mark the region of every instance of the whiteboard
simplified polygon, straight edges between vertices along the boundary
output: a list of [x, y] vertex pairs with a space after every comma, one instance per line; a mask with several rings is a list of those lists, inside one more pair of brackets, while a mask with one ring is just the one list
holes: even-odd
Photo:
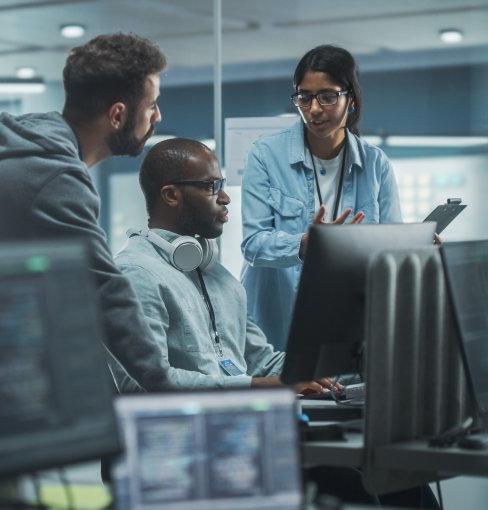
[[263, 117], [225, 118], [225, 167], [227, 184], [231, 186], [240, 186], [247, 156], [253, 142], [262, 137], [278, 132], [291, 126], [298, 120], [299, 115], [287, 115], [287, 116]]

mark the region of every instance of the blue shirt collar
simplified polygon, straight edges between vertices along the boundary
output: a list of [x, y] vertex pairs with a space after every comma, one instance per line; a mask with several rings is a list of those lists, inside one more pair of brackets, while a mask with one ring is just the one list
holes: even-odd
[[[295, 165], [298, 163], [303, 163], [307, 168], [312, 169], [312, 164], [309, 151], [305, 151], [304, 138], [304, 123], [300, 120], [291, 127], [291, 142], [289, 148], [289, 160], [291, 165]], [[359, 138], [348, 130], [346, 130], [347, 142], [348, 148], [347, 152], [346, 173], [350, 174], [353, 168], [357, 168], [359, 170], [363, 170], [364, 166], [363, 160], [364, 160], [363, 150], [360, 144]]]

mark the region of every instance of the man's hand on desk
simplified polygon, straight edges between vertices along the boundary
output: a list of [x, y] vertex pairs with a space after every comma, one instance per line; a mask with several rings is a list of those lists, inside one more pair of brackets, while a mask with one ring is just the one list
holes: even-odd
[[[328, 390], [340, 393], [345, 389], [341, 384], [335, 382], [329, 378], [321, 378], [314, 381], [311, 381], [300, 383], [293, 385], [295, 392], [306, 395], [309, 394], [326, 393]], [[271, 376], [267, 377], [253, 377], [251, 381], [251, 387], [276, 386], [282, 386], [283, 384], [278, 376]]]
[[338, 383], [334, 383], [333, 379], [327, 378], [321, 378], [314, 381], [299, 383], [293, 386], [296, 392], [300, 394], [305, 395], [320, 393], [325, 393], [328, 391], [332, 391], [337, 393], [341, 393], [344, 389], [342, 385]]

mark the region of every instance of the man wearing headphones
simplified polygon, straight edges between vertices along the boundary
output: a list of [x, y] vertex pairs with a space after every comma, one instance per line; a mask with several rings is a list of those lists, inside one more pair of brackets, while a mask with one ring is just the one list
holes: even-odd
[[[217, 261], [217, 245], [215, 239], [222, 234], [224, 224], [227, 220], [229, 198], [223, 189], [224, 183], [216, 157], [206, 146], [196, 141], [179, 138], [160, 142], [149, 151], [140, 169], [140, 184], [144, 194], [149, 218], [147, 230], [129, 232], [128, 244], [115, 258], [117, 265], [129, 279], [142, 305], [144, 313], [163, 357], [169, 361], [169, 376], [172, 386], [190, 388], [278, 385], [285, 353], [275, 351], [259, 328], [248, 319], [245, 291], [241, 284]], [[332, 383], [326, 378], [297, 386], [296, 391], [324, 392]], [[134, 389], [131, 380], [114, 366], [119, 387], [126, 392]]]

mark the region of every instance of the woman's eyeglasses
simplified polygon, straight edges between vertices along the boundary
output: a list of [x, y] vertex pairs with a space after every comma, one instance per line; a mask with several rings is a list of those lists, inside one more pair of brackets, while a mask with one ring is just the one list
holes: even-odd
[[333, 91], [327, 90], [325, 91], [320, 91], [315, 94], [302, 92], [296, 92], [290, 96], [292, 101], [293, 101], [294, 105], [300, 108], [310, 108], [313, 100], [315, 98], [321, 106], [331, 106], [336, 105], [340, 96], [346, 95], [350, 92], [348, 90], [342, 91]]

